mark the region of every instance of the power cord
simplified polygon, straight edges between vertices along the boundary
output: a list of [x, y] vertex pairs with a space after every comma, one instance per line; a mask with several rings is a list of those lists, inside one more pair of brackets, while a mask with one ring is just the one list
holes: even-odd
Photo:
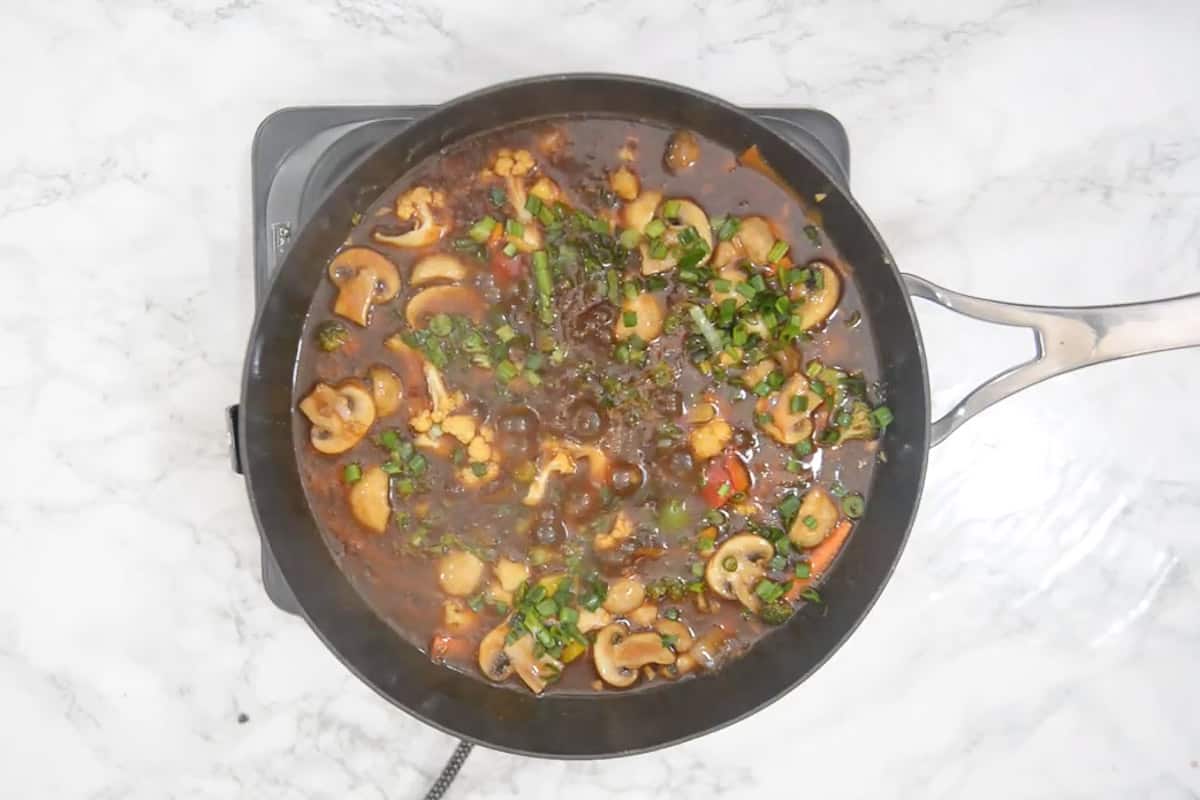
[[460, 741], [433, 785], [425, 796], [425, 800], [442, 800], [473, 748], [473, 744], [466, 741]]

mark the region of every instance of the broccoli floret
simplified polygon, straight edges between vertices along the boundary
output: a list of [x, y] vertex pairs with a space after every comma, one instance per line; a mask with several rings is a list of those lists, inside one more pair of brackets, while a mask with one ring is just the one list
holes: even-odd
[[770, 625], [782, 625], [790, 619], [794, 612], [794, 610], [790, 604], [784, 600], [780, 600], [763, 606], [760, 611], [759, 615], [762, 621]]
[[317, 329], [316, 334], [319, 345], [323, 351], [330, 352], [337, 350], [349, 340], [349, 333], [345, 326], [338, 322], [328, 321], [321, 324]]
[[872, 415], [870, 406], [861, 401], [854, 401], [850, 411], [850, 422], [839, 429], [839, 443], [849, 440], [871, 440], [876, 438], [878, 434], [878, 427]]

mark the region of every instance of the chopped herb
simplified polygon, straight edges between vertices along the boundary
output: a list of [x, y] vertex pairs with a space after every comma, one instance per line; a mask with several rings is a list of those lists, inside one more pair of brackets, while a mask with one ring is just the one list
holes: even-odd
[[489, 215], [484, 217], [475, 223], [468, 231], [468, 236], [474, 241], [478, 243], [483, 243], [487, 240], [498, 223], [494, 218]]
[[641, 240], [641, 234], [635, 229], [629, 228], [622, 231], [619, 238], [620, 245], [628, 250], [632, 250], [637, 247]]
[[886, 429], [894, 420], [894, 414], [887, 405], [882, 405], [872, 410], [871, 415], [876, 425], [882, 430]]
[[795, 494], [789, 494], [777, 507], [777, 511], [785, 522], [790, 522], [797, 512], [801, 504], [800, 498]]
[[664, 259], [668, 253], [668, 248], [665, 242], [660, 239], [656, 239], [650, 247], [649, 252], [650, 257], [657, 260]]
[[764, 579], [755, 586], [754, 591], [757, 596], [766, 603], [772, 603], [780, 599], [786, 591], [785, 586], [769, 580]]
[[775, 263], [779, 261], [785, 256], [789, 249], [789, 244], [783, 241], [776, 240], [767, 254], [767, 261], [771, 263]]
[[656, 239], [662, 235], [666, 229], [665, 223], [660, 219], [654, 219], [645, 225], [643, 231], [646, 237], [652, 239]]
[[672, 199], [665, 202], [662, 207], [663, 216], [668, 219], [677, 219], [679, 215], [681, 203], [678, 199]]
[[811, 530], [815, 530], [818, 524], [818, 520], [814, 516], [810, 515], [806, 515], [801, 521], [803, 525], [807, 528]]
[[810, 587], [802, 591], [800, 595], [804, 599], [817, 604], [821, 604], [824, 602], [820, 594], [816, 589]]
[[733, 286], [731, 281], [724, 279], [718, 279], [713, 282], [713, 290], [720, 293], [727, 293], [731, 291]]
[[502, 207], [507, 200], [506, 192], [498, 187], [492, 187], [489, 192], [491, 203], [497, 207]]
[[731, 555], [723, 558], [721, 565], [725, 571], [732, 572], [737, 571], [738, 565], [737, 558]]
[[505, 224], [505, 234], [509, 237], [516, 239], [521, 239], [524, 234], [524, 226], [518, 221], [514, 219], [508, 219]]
[[499, 379], [506, 383], [515, 378], [519, 373], [518, 369], [510, 360], [506, 359], [498, 364], [496, 368], [496, 374]]
[[345, 466], [343, 470], [343, 479], [346, 484], [353, 484], [359, 481], [362, 477], [362, 470], [360, 465], [356, 463], [350, 463]]
[[622, 317], [622, 322], [624, 327], [631, 328], [635, 327], [638, 322], [638, 316], [636, 311], [628, 310], [623, 312]]
[[795, 576], [799, 579], [808, 579], [811, 575], [811, 565], [807, 562], [801, 562], [795, 565]]
[[663, 613], [664, 618], [676, 621], [680, 620], [680, 612], [678, 608], [671, 607], [671, 608], [666, 609]]
[[336, 321], [326, 321], [317, 328], [316, 334], [319, 346], [324, 352], [332, 352], [343, 346], [349, 339], [349, 332], [345, 326]]
[[433, 334], [443, 337], [449, 336], [453, 329], [453, 323], [449, 315], [444, 313], [437, 313], [429, 320], [428, 327]]
[[811, 224], [804, 227], [803, 231], [813, 246], [820, 247], [821, 245], [820, 231], [816, 226]]
[[802, 394], [794, 394], [789, 401], [789, 409], [792, 414], [798, 414], [807, 410], [808, 404], [808, 399], [806, 395]]
[[842, 498], [841, 504], [843, 513], [851, 519], [857, 519], [861, 518], [865, 510], [865, 503], [862, 495], [855, 493], [851, 493]]
[[735, 236], [740, 226], [740, 222], [736, 217], [728, 216], [721, 221], [720, 225], [716, 227], [716, 233], [719, 241], [729, 241]]
[[477, 612], [481, 611], [485, 603], [485, 599], [482, 593], [481, 593], [469, 598], [467, 605], [472, 611]]
[[514, 329], [506, 323], [495, 330], [496, 335], [501, 341], [506, 343], [512, 340], [516, 335]]
[[723, 498], [728, 496], [732, 490], [731, 482], [725, 481], [718, 487], [717, 492], [718, 496]]
[[524, 208], [532, 215], [537, 216], [542, 210], [543, 204], [540, 198], [535, 195], [528, 195]]
[[517, 246], [511, 241], [506, 243], [502, 250], [502, 252], [506, 257], [511, 258], [515, 257], [518, 251]]
[[811, 440], [806, 439], [797, 443], [793, 448], [798, 457], [805, 457], [809, 455], [813, 452], [813, 446]]

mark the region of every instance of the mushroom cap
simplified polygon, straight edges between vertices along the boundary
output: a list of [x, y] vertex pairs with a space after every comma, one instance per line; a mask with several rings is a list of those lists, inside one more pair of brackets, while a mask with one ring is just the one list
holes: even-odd
[[370, 306], [392, 300], [399, 291], [401, 283], [398, 270], [384, 255], [365, 247], [351, 247], [339, 252], [330, 262], [328, 270], [329, 278], [340, 289], [334, 305], [334, 312], [362, 326], [368, 325]]
[[474, 554], [464, 550], [453, 550], [440, 558], [438, 564], [438, 581], [443, 591], [450, 595], [461, 597], [471, 595], [481, 582], [484, 571], [484, 563]]
[[603, 605], [604, 609], [615, 615], [622, 615], [632, 611], [642, 605], [645, 595], [645, 588], [642, 582], [632, 577], [623, 577], [609, 585], [607, 595]]
[[693, 633], [687, 625], [680, 621], [663, 618], [654, 622], [654, 628], [660, 635], [674, 637], [673, 649], [678, 653], [687, 652], [692, 646], [694, 639]]
[[368, 391], [355, 381], [347, 381], [336, 387], [320, 382], [299, 404], [299, 410], [309, 419], [313, 426], [310, 433], [310, 441], [315, 449], [326, 454], [338, 454], [350, 449], [364, 436], [376, 417], [374, 403]]
[[769, 253], [777, 238], [772, 225], [766, 218], [759, 216], [749, 216], [741, 219], [738, 229], [732, 241], [752, 262], [763, 264], [767, 262]]
[[460, 282], [467, 279], [471, 274], [471, 270], [457, 257], [448, 253], [436, 253], [424, 257], [415, 264], [410, 275], [410, 284], [415, 288], [439, 281]]
[[468, 316], [475, 324], [482, 324], [486, 311], [487, 305], [481, 294], [475, 288], [463, 286], [434, 286], [423, 290], [410, 300], [406, 309], [406, 319], [410, 327], [415, 330], [424, 327], [432, 317], [440, 313]]
[[[813, 486], [804, 496], [789, 531], [789, 539], [795, 546], [804, 548], [813, 547], [821, 543], [829, 534], [837, 523], [840, 515], [837, 505], [827, 490], [820, 486]], [[808, 517], [815, 521], [811, 528], [803, 522]]]
[[478, 653], [478, 661], [481, 671], [489, 680], [500, 682], [508, 679], [513, 673], [511, 661], [505, 651], [505, 642], [510, 630], [509, 625], [505, 622], [490, 631], [480, 642]]
[[653, 218], [655, 212], [662, 200], [662, 192], [651, 190], [642, 192], [637, 198], [624, 207], [622, 216], [625, 226], [641, 232]]
[[[709, 559], [705, 571], [706, 582], [715, 594], [726, 599], [737, 599], [750, 610], [756, 612], [762, 603], [752, 589], [765, 573], [764, 563], [774, 556], [774, 549], [770, 542], [756, 534], [744, 533], [733, 536], [722, 544]], [[730, 558], [734, 569], [730, 570], [727, 562]]]
[[603, 681], [617, 688], [625, 688], [636, 682], [640, 667], [650, 664], [672, 664], [676, 655], [663, 645], [661, 636], [655, 631], [630, 635], [625, 625], [621, 623], [613, 623], [598, 631], [593, 648], [593, 658], [597, 672]]
[[404, 396], [403, 386], [399, 377], [388, 367], [381, 365], [373, 365], [368, 370], [368, 377], [371, 387], [371, 393], [377, 416], [382, 417], [395, 413], [399, 408]]
[[383, 533], [390, 518], [389, 491], [390, 478], [380, 467], [376, 466], [364, 470], [359, 480], [352, 485], [349, 494], [349, 504], [354, 518], [365, 527], [377, 533]]
[[842, 282], [838, 271], [824, 261], [813, 261], [806, 266], [815, 273], [821, 273], [821, 289], [809, 289], [804, 283], [796, 284], [792, 289], [793, 299], [802, 299], [803, 303], [799, 312], [801, 327], [806, 330], [819, 326], [833, 313], [840, 299]]

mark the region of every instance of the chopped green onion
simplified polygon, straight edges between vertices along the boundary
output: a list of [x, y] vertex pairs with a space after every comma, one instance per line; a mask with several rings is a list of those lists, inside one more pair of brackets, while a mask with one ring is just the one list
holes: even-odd
[[343, 470], [343, 479], [346, 484], [353, 484], [359, 481], [362, 477], [362, 470], [360, 465], [356, 463], [350, 463], [345, 466]]
[[777, 511], [785, 522], [790, 521], [797, 512], [801, 504], [800, 498], [795, 494], [789, 494], [777, 507]]
[[728, 496], [732, 490], [732, 486], [729, 481], [725, 481], [718, 487], [717, 492], [718, 496], [723, 498]]
[[884, 429], [894, 421], [894, 417], [893, 413], [888, 406], [882, 405], [872, 411], [871, 416], [880, 429]]
[[509, 360], [505, 359], [498, 364], [496, 368], [496, 374], [501, 380], [507, 383], [517, 376], [519, 372], [518, 368]]
[[726, 279], [718, 279], [713, 281], [713, 287], [714, 291], [722, 293], [729, 293], [732, 289], [732, 282]]
[[705, 315], [701, 307], [693, 305], [688, 308], [689, 314], [700, 333], [706, 341], [712, 353], [719, 353], [723, 348], [723, 343], [720, 334], [712, 323]]
[[753, 299], [756, 295], [758, 290], [753, 287], [749, 282], [740, 282], [736, 287], [735, 291], [748, 299]]
[[636, 326], [638, 322], [638, 316], [636, 311], [627, 310], [622, 313], [622, 320], [624, 327], [631, 328]]
[[767, 258], [768, 262], [775, 263], [782, 259], [789, 250], [789, 244], [778, 239], [772, 246], [768, 253]]
[[806, 411], [808, 406], [808, 400], [807, 395], [801, 394], [795, 394], [790, 398], [789, 405], [790, 412], [793, 414], [798, 414]]
[[527, 382], [532, 386], [540, 386], [542, 383], [542, 379], [538, 372], [531, 370], [527, 370], [523, 373]]
[[524, 227], [519, 221], [509, 218], [505, 224], [505, 234], [510, 237], [518, 239], [522, 238], [524, 234]]
[[490, 199], [493, 205], [497, 207], [503, 206], [507, 199], [506, 193], [498, 187], [492, 187], [490, 190]]
[[764, 397], [772, 392], [769, 384], [765, 379], [753, 387], [753, 393], [760, 397]]
[[398, 492], [403, 496], [408, 496], [414, 493], [416, 490], [415, 482], [409, 478], [404, 478], [396, 481], [395, 486]]
[[756, 585], [754, 590], [756, 595], [766, 603], [772, 603], [779, 599], [786, 591], [783, 585], [774, 582], [769, 580], [762, 580]]
[[447, 336], [453, 331], [453, 322], [447, 313], [437, 313], [429, 320], [428, 327], [433, 334], [443, 337]]
[[400, 440], [396, 431], [389, 429], [380, 434], [378, 438], [379, 444], [389, 450], [397, 450], [400, 445]]
[[534, 195], [528, 195], [524, 208], [531, 214], [536, 216], [541, 212], [543, 205], [541, 199]]
[[697, 563], [692, 564], [691, 571], [694, 577], [702, 577], [704, 573], [704, 564], [700, 562], [695, 562]]
[[865, 503], [863, 498], [859, 493], [848, 494], [842, 499], [841, 504], [843, 513], [851, 519], [857, 519], [861, 518], [865, 510]]
[[735, 236], [740, 226], [740, 222], [736, 217], [728, 216], [721, 222], [716, 231], [718, 240], [721, 241], [729, 241]]
[[488, 467], [486, 463], [478, 462], [473, 462], [470, 466], [472, 473], [477, 477], [482, 477], [488, 472]]
[[803, 462], [793, 458], [789, 458], [785, 465], [785, 469], [792, 474], [800, 474], [805, 470]]
[[558, 605], [553, 599], [548, 598], [538, 603], [535, 607], [539, 615], [545, 618], [555, 616], [558, 612]]
[[681, 615], [678, 608], [670, 607], [663, 612], [663, 617], [671, 620], [678, 621]]
[[812, 245], [820, 247], [821, 242], [819, 229], [814, 225], [809, 224], [802, 229]]
[[544, 204], [541, 209], [536, 214], [540, 222], [544, 225], [548, 226], [553, 224], [557, 220], [552, 210]]
[[814, 516], [810, 515], [806, 515], [806, 516], [802, 518], [802, 524], [807, 528], [811, 530], [815, 530], [818, 524], [818, 520]]
[[807, 562], [802, 562], [795, 565], [795, 574], [798, 579], [808, 579], [811, 575], [811, 565]]
[[496, 329], [496, 335], [501, 341], [506, 343], [513, 339], [516, 335], [515, 330], [508, 324], [506, 323]]
[[626, 299], [631, 301], [636, 299], [639, 293], [639, 288], [635, 280], [629, 280], [624, 283], [622, 289], [623, 294]]
[[821, 596], [817, 590], [810, 587], [801, 592], [800, 596], [805, 599], [816, 604], [821, 604], [824, 602]]
[[408, 461], [408, 469], [413, 475], [418, 476], [424, 473], [427, 468], [427, 460], [423, 455], [418, 454]]
[[512, 258], [517, 254], [518, 250], [517, 246], [512, 241], [506, 243], [502, 250], [503, 254], [507, 257]]
[[813, 285], [815, 290], [820, 291], [824, 289], [825, 280], [824, 279], [824, 270], [816, 270], [813, 274]]
[[620, 302], [620, 296], [619, 273], [614, 269], [610, 269], [606, 271], [607, 298], [609, 302], [615, 305]]
[[649, 254], [651, 258], [658, 260], [664, 259], [668, 253], [668, 248], [665, 242], [660, 239], [655, 239], [649, 250]]
[[637, 247], [641, 240], [641, 234], [635, 229], [629, 228], [622, 231], [619, 238], [620, 243], [626, 250], [632, 250]]
[[662, 212], [664, 217], [670, 219], [674, 219], [678, 217], [681, 204], [678, 199], [672, 199], [665, 202], [662, 207]]
[[736, 571], [738, 566], [737, 560], [734, 556], [730, 555], [723, 558], [721, 564], [724, 570], [731, 572]]
[[488, 215], [476, 222], [468, 231], [468, 236], [477, 243], [482, 243], [487, 240], [498, 223], [494, 218]]

